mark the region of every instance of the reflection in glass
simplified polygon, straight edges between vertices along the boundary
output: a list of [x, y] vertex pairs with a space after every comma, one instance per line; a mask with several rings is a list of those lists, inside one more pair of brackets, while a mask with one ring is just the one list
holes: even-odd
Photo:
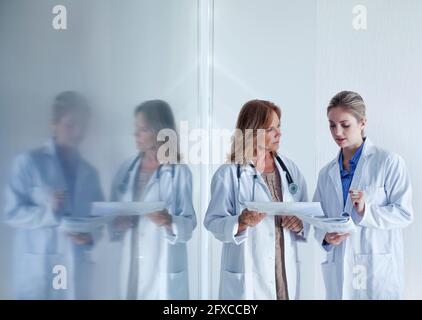
[[140, 202], [164, 202], [165, 209], [144, 215], [132, 216], [120, 216], [114, 219], [111, 225], [111, 239], [121, 242], [119, 296], [123, 299], [189, 299], [188, 280], [188, 262], [186, 242], [192, 237], [192, 233], [196, 225], [196, 218], [192, 203], [192, 175], [187, 165], [182, 164], [180, 156], [177, 152], [173, 162], [160, 156], [160, 147], [169, 142], [177, 145], [177, 139], [164, 142], [158, 141], [157, 136], [161, 130], [169, 130], [175, 133], [175, 123], [172, 111], [168, 103], [161, 100], [151, 100], [143, 103], [135, 109], [135, 137], [138, 150], [138, 154], [121, 165], [113, 183], [111, 201]]
[[5, 222], [14, 228], [16, 237], [14, 256], [15, 260], [14, 272], [16, 295], [17, 299], [86, 299], [90, 297], [90, 280], [92, 269], [90, 253], [102, 233], [98, 229], [91, 232], [68, 232], [60, 228], [65, 217], [87, 217], [90, 212], [91, 202], [100, 201], [103, 197], [97, 172], [93, 166], [83, 159], [78, 149], [85, 136], [89, 120], [90, 109], [84, 97], [75, 92], [66, 91], [59, 94], [55, 99], [52, 110], [52, 136], [44, 145], [21, 154], [14, 160], [6, 190], [5, 209]]

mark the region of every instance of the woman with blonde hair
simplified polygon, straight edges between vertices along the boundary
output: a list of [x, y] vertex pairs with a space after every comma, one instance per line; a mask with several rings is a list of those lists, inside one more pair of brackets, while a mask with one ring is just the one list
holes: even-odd
[[327, 107], [327, 114], [333, 139], [340, 148], [338, 155], [320, 171], [314, 201], [320, 202], [325, 215], [329, 217], [337, 217], [345, 213], [351, 216], [357, 229], [353, 234], [326, 233], [317, 229], [315, 233], [317, 240], [327, 253], [327, 260], [321, 265], [325, 282], [327, 299], [397, 299], [402, 297], [404, 278], [404, 269], [402, 229], [410, 224], [413, 219], [412, 196], [410, 180], [404, 161], [399, 155], [384, 150], [374, 145], [370, 139], [365, 137], [366, 115], [365, 103], [359, 94], [351, 91], [343, 91], [334, 96]]

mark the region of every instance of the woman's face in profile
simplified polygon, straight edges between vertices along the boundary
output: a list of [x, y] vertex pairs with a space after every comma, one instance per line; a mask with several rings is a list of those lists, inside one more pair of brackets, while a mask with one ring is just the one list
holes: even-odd
[[144, 116], [141, 112], [136, 115], [135, 120], [135, 133], [134, 133], [138, 150], [140, 151], [144, 151], [148, 150], [153, 149], [157, 146], [157, 136], [148, 124]]
[[265, 149], [268, 151], [277, 151], [279, 147], [279, 144], [281, 135], [280, 124], [280, 120], [277, 114], [273, 110], [272, 115], [272, 120], [270, 126], [267, 128], [265, 128]]

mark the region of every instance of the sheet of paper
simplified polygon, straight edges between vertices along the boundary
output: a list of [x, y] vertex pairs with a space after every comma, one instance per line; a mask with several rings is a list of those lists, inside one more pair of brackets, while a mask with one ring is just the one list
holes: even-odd
[[143, 215], [157, 211], [165, 210], [165, 202], [95, 202], [92, 204], [91, 213], [92, 216], [122, 216], [139, 215]]
[[324, 216], [321, 206], [319, 202], [246, 202], [245, 204], [248, 210], [253, 211], [263, 212], [269, 215], [293, 215], [298, 217], [309, 216], [309, 217], [316, 216]]
[[334, 218], [326, 217], [304, 217], [303, 220], [308, 223], [312, 225], [316, 228], [320, 229], [328, 233], [334, 233], [332, 232], [341, 233], [351, 233], [355, 231], [355, 225], [350, 215], [342, 215], [344, 216]]
[[64, 217], [60, 226], [60, 229], [65, 232], [72, 233], [91, 233], [97, 229], [102, 227], [111, 220], [111, 217]]
[[269, 215], [293, 215], [310, 224], [317, 228], [326, 231], [324, 232], [350, 233], [355, 231], [355, 225], [349, 214], [345, 214], [335, 218], [325, 217], [319, 202], [245, 202], [246, 206], [248, 210], [253, 211], [263, 212]]

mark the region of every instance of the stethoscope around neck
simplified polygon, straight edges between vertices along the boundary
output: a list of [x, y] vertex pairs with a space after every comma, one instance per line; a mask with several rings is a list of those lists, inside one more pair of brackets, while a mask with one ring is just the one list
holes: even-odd
[[[279, 156], [276, 156], [276, 159], [279, 164], [284, 172], [286, 173], [286, 180], [287, 178], [289, 192], [293, 195], [297, 193], [298, 192], [298, 188], [297, 184], [293, 181], [292, 177], [287, 167]], [[252, 200], [253, 201], [255, 201], [255, 189], [256, 181], [258, 177], [257, 171], [255, 165], [252, 163], [248, 164], [254, 169], [253, 179]], [[241, 170], [241, 165], [237, 163], [237, 169], [238, 191], [238, 200], [241, 205], [245, 205], [243, 204], [245, 203], [240, 201], [240, 179], [242, 171]]]
[[[136, 165], [141, 158], [141, 155], [138, 155], [131, 163], [128, 169], [125, 174], [125, 175], [123, 179], [120, 183], [118, 187], [118, 192], [119, 190], [120, 194], [124, 194], [128, 191], [128, 187], [131, 175], [136, 166]], [[159, 180], [161, 176], [161, 170], [163, 166], [164, 165], [160, 164], [156, 171], [155, 176], [156, 174], [156, 179]], [[172, 168], [171, 177], [173, 179], [175, 175], [175, 165], [171, 164]]]

